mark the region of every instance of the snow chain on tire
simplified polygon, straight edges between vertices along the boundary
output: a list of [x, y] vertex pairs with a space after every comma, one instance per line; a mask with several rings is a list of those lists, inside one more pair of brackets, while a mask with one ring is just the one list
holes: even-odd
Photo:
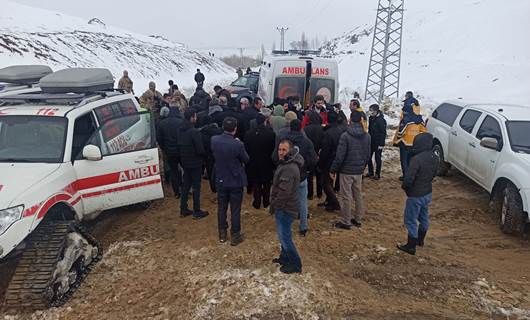
[[[67, 302], [94, 266], [102, 258], [102, 251], [98, 241], [75, 221], [50, 221], [41, 223], [27, 239], [27, 247], [22, 255], [5, 295], [4, 309], [9, 310], [20, 310], [29, 311], [60, 306]], [[67, 292], [58, 298], [54, 289], [53, 277], [57, 264], [62, 259], [62, 255], [65, 248], [67, 235], [71, 232], [77, 232], [92, 246], [97, 247], [97, 254], [90, 263], [81, 272], [77, 272], [77, 276]]]

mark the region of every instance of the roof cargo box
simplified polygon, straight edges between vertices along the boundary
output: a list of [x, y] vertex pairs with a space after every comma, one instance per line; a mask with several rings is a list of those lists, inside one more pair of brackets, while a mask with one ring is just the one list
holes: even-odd
[[39, 83], [42, 92], [47, 93], [85, 93], [99, 91], [112, 90], [114, 86], [114, 80], [112, 74], [108, 69], [100, 68], [70, 68], [55, 72], [41, 79]]
[[17, 84], [31, 84], [38, 83], [41, 78], [53, 72], [51, 68], [47, 66], [43, 65], [15, 65], [0, 69], [0, 82], [10, 83]]

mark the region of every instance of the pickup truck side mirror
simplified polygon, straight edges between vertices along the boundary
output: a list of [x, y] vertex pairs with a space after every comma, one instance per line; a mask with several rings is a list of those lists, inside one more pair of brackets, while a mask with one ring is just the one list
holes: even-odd
[[498, 149], [498, 140], [495, 138], [489, 137], [485, 137], [481, 139], [480, 144], [482, 147], [495, 150], [497, 151]]
[[92, 145], [86, 145], [83, 149], [82, 154], [84, 159], [86, 159], [90, 161], [98, 161], [102, 159], [102, 156], [101, 151], [98, 146]]

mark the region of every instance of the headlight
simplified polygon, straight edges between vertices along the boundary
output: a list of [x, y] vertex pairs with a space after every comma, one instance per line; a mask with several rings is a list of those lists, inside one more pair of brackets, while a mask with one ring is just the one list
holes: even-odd
[[21, 205], [19, 206], [2, 210], [0, 210], [0, 235], [4, 233], [12, 224], [21, 218], [23, 211], [24, 207], [25, 206]]
[[232, 93], [231, 96], [231, 98], [235, 98], [239, 95], [236, 93]]

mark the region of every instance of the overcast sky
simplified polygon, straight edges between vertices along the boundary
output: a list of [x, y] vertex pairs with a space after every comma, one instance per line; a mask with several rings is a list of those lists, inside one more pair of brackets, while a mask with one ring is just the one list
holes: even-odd
[[352, 29], [360, 24], [374, 20], [378, 0], [228, 0], [224, 1], [212, 0], [179, 0], [173, 1], [151, 0], [91, 0], [87, 1], [71, 0], [14, 0], [19, 3], [52, 10], [88, 19], [95, 17], [99, 18], [107, 24], [144, 34], [159, 34], [171, 40], [182, 42], [193, 48], [246, 47], [259, 48], [262, 43], [269, 49], [275, 40], [278, 49], [280, 36], [276, 29], [277, 25], [290, 27], [286, 34], [286, 46], [291, 40], [299, 39], [303, 30], [311, 38], [315, 36], [332, 38]]

